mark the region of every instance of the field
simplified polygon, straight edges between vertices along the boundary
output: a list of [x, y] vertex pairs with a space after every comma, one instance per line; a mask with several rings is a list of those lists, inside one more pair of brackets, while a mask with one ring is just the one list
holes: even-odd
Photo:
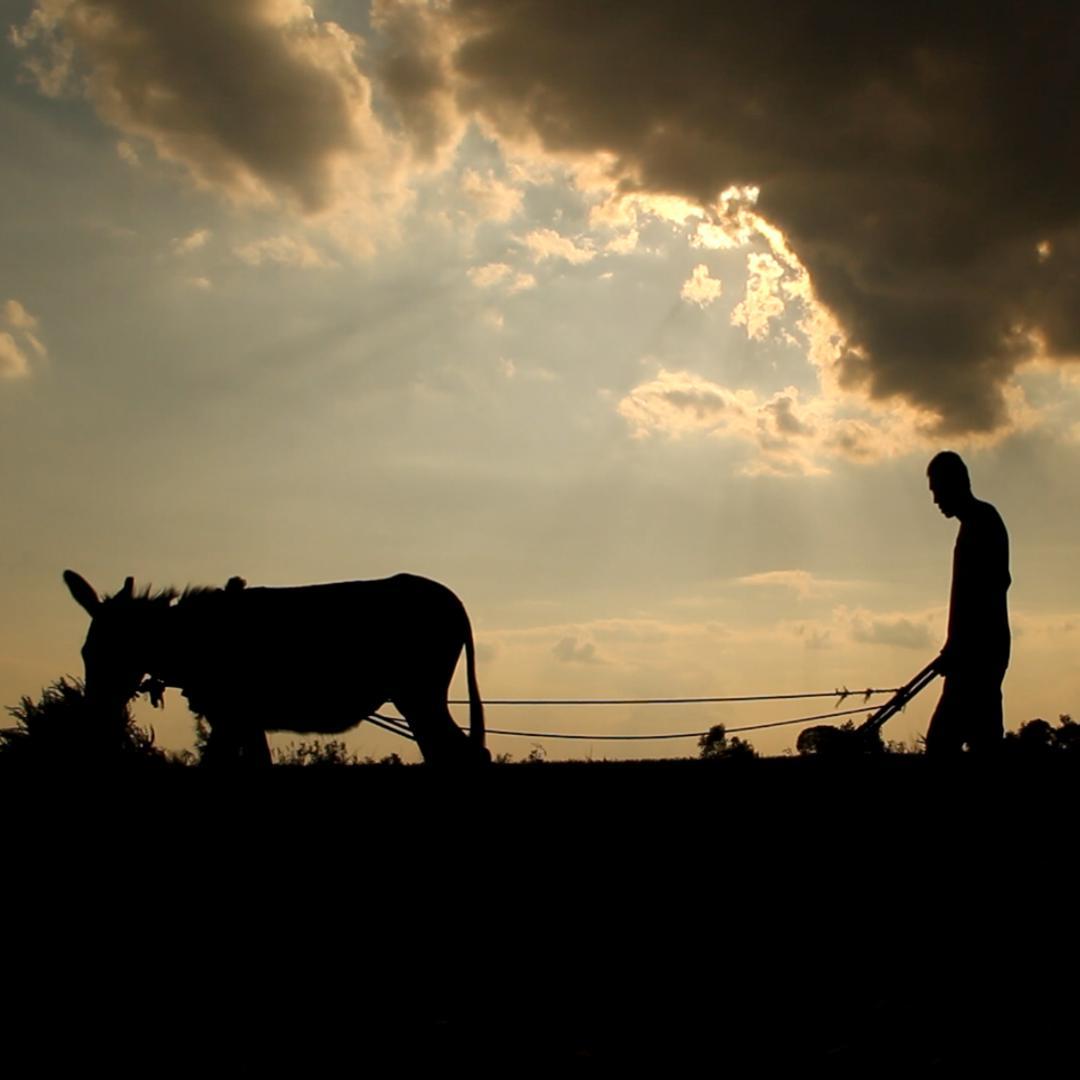
[[314, 1072], [376, 1063], [526, 1069], [573, 1065], [677, 1067], [703, 1063], [734, 1074], [795, 1066], [855, 1072], [988, 1065], [1049, 1068], [1074, 1050], [1076, 952], [1071, 874], [1076, 808], [1075, 768], [1068, 760], [934, 767], [922, 756], [840, 763], [796, 759], [511, 765], [465, 775], [414, 768], [277, 769], [238, 778], [188, 768], [87, 777], [54, 772], [5, 777], [3, 805], [11, 900], [6, 1010], [20, 1039], [33, 1029], [57, 1062], [73, 1053], [140, 1067], [166, 1050], [173, 1061]]

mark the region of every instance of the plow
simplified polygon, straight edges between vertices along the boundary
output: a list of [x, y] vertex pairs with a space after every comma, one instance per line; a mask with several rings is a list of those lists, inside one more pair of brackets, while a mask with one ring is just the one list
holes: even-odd
[[886, 722], [896, 714], [904, 709], [909, 702], [939, 676], [936, 658], [895, 692], [889, 700], [857, 726], [849, 727], [839, 727], [832, 725], [820, 725], [804, 729], [799, 735], [796, 746], [799, 753], [835, 756], [847, 756], [877, 751], [883, 748], [881, 732]]

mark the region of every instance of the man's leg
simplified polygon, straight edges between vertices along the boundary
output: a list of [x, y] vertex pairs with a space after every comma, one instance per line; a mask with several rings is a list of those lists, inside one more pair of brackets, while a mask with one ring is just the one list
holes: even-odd
[[965, 707], [964, 695], [958, 681], [955, 676], [948, 676], [945, 681], [941, 696], [930, 721], [925, 738], [927, 755], [940, 758], [956, 755], [962, 751], [966, 735], [964, 719]]
[[967, 737], [968, 748], [974, 753], [984, 756], [998, 752], [1003, 744], [1004, 731], [1002, 694], [1001, 689], [1004, 673], [1004, 669], [985, 672], [972, 691]]

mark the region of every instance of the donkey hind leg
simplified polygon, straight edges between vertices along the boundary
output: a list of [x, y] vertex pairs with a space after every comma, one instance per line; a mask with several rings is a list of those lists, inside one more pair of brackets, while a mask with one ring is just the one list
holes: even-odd
[[435, 765], [463, 765], [481, 763], [491, 760], [485, 748], [475, 746], [467, 735], [455, 722], [444, 700], [429, 701], [403, 700], [394, 703], [405, 718], [417, 742], [425, 763]]

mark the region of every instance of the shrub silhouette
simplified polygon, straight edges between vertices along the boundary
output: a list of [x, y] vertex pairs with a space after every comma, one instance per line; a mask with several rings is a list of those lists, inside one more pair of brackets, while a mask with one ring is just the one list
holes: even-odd
[[733, 759], [749, 760], [758, 756], [751, 743], [736, 737], [728, 738], [724, 725], [720, 724], [710, 728], [708, 732], [698, 740], [699, 758], [710, 760]]
[[[828, 725], [819, 725], [804, 729], [797, 738], [796, 749], [800, 755], [812, 755], [836, 757], [858, 756], [869, 753], [879, 753], [886, 750], [879, 731], [868, 732], [860, 731], [850, 719], [838, 726]], [[888, 749], [894, 752], [896, 744], [891, 744]]]
[[7, 708], [8, 713], [17, 721], [17, 727], [0, 730], [0, 757], [5, 763], [92, 765], [105, 765], [113, 763], [144, 763], [164, 764], [173, 760], [165, 751], [155, 745], [154, 733], [140, 728], [135, 722], [128, 706], [110, 716], [105, 716], [90, 708], [86, 700], [83, 681], [64, 677], [44, 689], [38, 702], [24, 695], [18, 706]]
[[1069, 714], [1060, 714], [1057, 728], [1042, 718], [1036, 718], [1022, 724], [1018, 731], [1005, 733], [1005, 743], [1008, 751], [1026, 756], [1042, 756], [1061, 753], [1080, 754], [1080, 724], [1075, 723]]

